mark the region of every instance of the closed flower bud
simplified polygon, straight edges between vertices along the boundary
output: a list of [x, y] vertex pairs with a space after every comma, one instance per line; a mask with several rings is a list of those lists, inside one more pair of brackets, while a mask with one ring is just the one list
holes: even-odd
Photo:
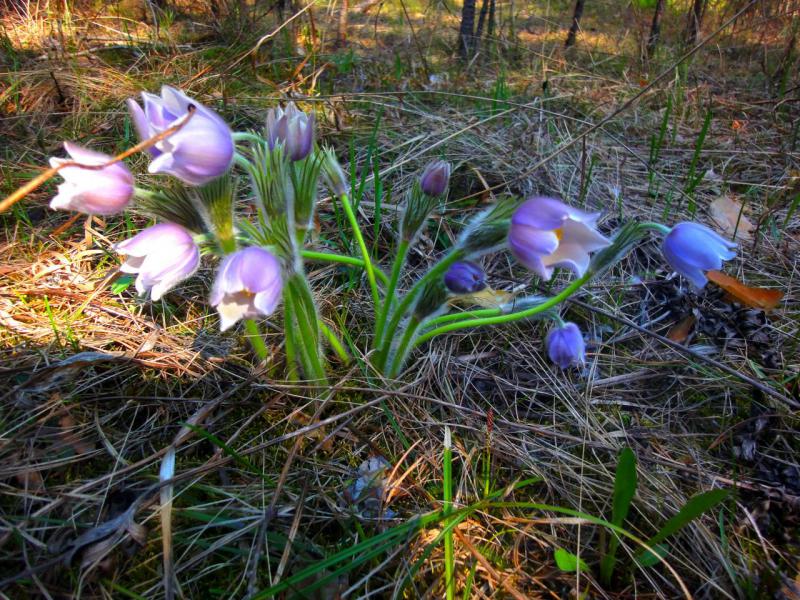
[[[58, 172], [65, 180], [58, 187], [58, 193], [51, 202], [50, 208], [72, 210], [88, 214], [109, 215], [121, 212], [128, 204], [134, 195], [134, 178], [125, 165], [119, 162], [100, 169], [87, 169], [76, 166], [65, 167]], [[64, 146], [73, 161], [90, 166], [102, 165], [112, 160], [110, 156], [86, 149], [70, 142], [65, 142]], [[51, 167], [56, 167], [71, 161], [66, 159], [50, 158]]]
[[478, 292], [482, 290], [486, 287], [485, 274], [480, 266], [470, 261], [460, 261], [453, 264], [444, 276], [444, 282], [449, 291], [456, 294], [470, 294]]
[[709, 270], [719, 270], [722, 266], [723, 261], [729, 260], [735, 257], [734, 249], [738, 245], [725, 239], [707, 227], [693, 222], [683, 222], [674, 226], [664, 239], [662, 245], [662, 250], [666, 259], [674, 270], [688, 279], [696, 288], [703, 288], [708, 281], [705, 272]]
[[429, 196], [435, 197], [443, 195], [447, 188], [451, 171], [451, 167], [449, 163], [440, 159], [429, 164], [424, 171], [420, 179], [420, 186], [423, 192]]
[[218, 311], [221, 319], [220, 326], [221, 331], [225, 331], [241, 319], [273, 314], [280, 300], [283, 286], [281, 263], [273, 254], [263, 248], [251, 246], [229, 255], [222, 261], [212, 287], [210, 302]]
[[574, 272], [578, 277], [583, 276], [590, 264], [590, 253], [608, 246], [612, 242], [596, 231], [596, 222], [599, 217], [598, 213], [587, 213], [571, 207], [554, 198], [536, 197], [525, 202], [517, 209], [512, 218], [508, 238], [510, 248], [515, 257], [523, 264], [546, 280], [551, 278], [555, 267], [564, 267]]
[[163, 86], [160, 97], [149, 93], [142, 93], [144, 109], [131, 98], [127, 102], [135, 128], [142, 139], [148, 139], [177, 124], [193, 109], [194, 113], [178, 131], [158, 142], [149, 150], [154, 159], [148, 167], [149, 173], [164, 173], [172, 175], [189, 185], [196, 186], [204, 184], [224, 174], [233, 163], [234, 145], [231, 131], [222, 118], [211, 110], [193, 100], [180, 91], [169, 86]]
[[314, 113], [309, 115], [298, 109], [294, 103], [290, 101], [285, 110], [279, 107], [269, 110], [267, 117], [267, 136], [268, 144], [271, 151], [279, 142], [284, 145], [286, 154], [293, 162], [306, 158], [313, 149], [314, 139]]
[[179, 225], [172, 223], [161, 223], [145, 229], [135, 236], [116, 245], [116, 251], [128, 257], [119, 269], [125, 273], [138, 274], [135, 282], [135, 286], [140, 295], [150, 291], [152, 300], [159, 300], [165, 292], [192, 275], [196, 270], [200, 261], [200, 252], [190, 233]]
[[582, 364], [585, 360], [585, 343], [581, 331], [575, 323], [567, 322], [562, 325], [556, 327], [549, 332], [546, 338], [546, 345], [549, 357], [552, 362], [562, 369], [565, 369], [576, 364]]
[[443, 282], [439, 278], [428, 282], [422, 290], [414, 306], [413, 314], [415, 318], [421, 321], [439, 312], [447, 300], [447, 290]]

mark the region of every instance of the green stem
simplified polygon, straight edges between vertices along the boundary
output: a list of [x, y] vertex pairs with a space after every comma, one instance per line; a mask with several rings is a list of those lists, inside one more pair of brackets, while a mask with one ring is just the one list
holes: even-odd
[[462, 257], [463, 253], [460, 249], [455, 249], [420, 278], [404, 296], [394, 313], [390, 322], [384, 333], [385, 333], [380, 352], [377, 358], [377, 364], [379, 371], [384, 369], [394, 333], [403, 317], [408, 310], [418, 294], [424, 287], [427, 282], [434, 278], [443, 276], [452, 264], [456, 262]]
[[429, 331], [418, 338], [414, 344], [414, 348], [438, 335], [462, 329], [487, 325], [503, 324], [530, 317], [545, 311], [565, 300], [591, 279], [592, 273], [588, 271], [584, 276], [575, 280], [557, 295], [537, 305], [522, 311], [500, 315], [460, 321], [441, 326]]
[[351, 204], [347, 194], [342, 194], [339, 198], [344, 209], [363, 257], [364, 265], [370, 286], [374, 304], [376, 308], [380, 305], [380, 300], [372, 262]]
[[287, 379], [294, 382], [298, 380], [297, 371], [297, 357], [296, 348], [295, 331], [291, 307], [290, 303], [284, 302], [284, 324], [285, 346], [287, 370]]
[[253, 319], [246, 319], [244, 322], [246, 332], [247, 332], [248, 339], [259, 360], [266, 360], [268, 356], [268, 351], [265, 343], [261, 335], [258, 324]]
[[320, 350], [318, 325], [319, 320], [310, 290], [304, 276], [299, 273], [294, 273], [287, 282], [286, 291], [288, 292], [286, 300], [290, 305], [297, 327], [296, 332], [299, 338], [299, 344], [295, 344], [301, 358], [305, 377], [321, 385], [325, 385], [327, 381]]
[[234, 132], [232, 135], [232, 139], [236, 142], [249, 141], [260, 144], [264, 144], [265, 140], [256, 134], [249, 132]]
[[[359, 258], [331, 253], [313, 251], [309, 250], [302, 250], [301, 254], [303, 258], [314, 261], [338, 263], [365, 268], [365, 261]], [[379, 269], [375, 269], [374, 274], [384, 285], [388, 285], [389, 280], [385, 273]]]
[[331, 329], [321, 320], [318, 321], [318, 326], [321, 332], [325, 337], [331, 347], [342, 362], [346, 365], [350, 363], [350, 356], [342, 343]]
[[660, 223], [654, 222], [643, 222], [639, 224], [639, 228], [640, 227], [653, 230], [663, 235], [667, 235], [673, 230], [669, 227]]
[[482, 309], [450, 313], [428, 320], [425, 324], [426, 327], [435, 327], [445, 323], [464, 320], [482, 318], [504, 314], [500, 308], [485, 308], [487, 309]]
[[[443, 492], [444, 500], [442, 513], [447, 517], [452, 512], [453, 500], [451, 434], [448, 426], [446, 428], [445, 433], [443, 459]], [[444, 537], [445, 569], [445, 578], [446, 600], [454, 600], [455, 596], [454, 557], [454, 547], [453, 532], [452, 528], [447, 530]], [[445, 518], [445, 526], [451, 519]]]
[[398, 346], [390, 367], [387, 373], [388, 377], [395, 377], [405, 361], [405, 358], [408, 352], [408, 348], [419, 326], [420, 322], [416, 317], [412, 316], [408, 324], [401, 340]]
[[396, 289], [409, 247], [409, 240], [402, 239], [398, 246], [397, 255], [394, 261], [382, 308], [379, 315], [375, 331], [374, 347], [377, 348], [381, 345], [385, 326], [393, 302]]

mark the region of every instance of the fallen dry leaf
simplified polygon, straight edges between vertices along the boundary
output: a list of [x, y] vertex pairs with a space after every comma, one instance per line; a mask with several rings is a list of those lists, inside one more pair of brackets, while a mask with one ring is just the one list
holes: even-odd
[[724, 290], [735, 300], [750, 307], [762, 309], [766, 311], [776, 308], [784, 296], [784, 292], [776, 289], [754, 287], [750, 287], [727, 275], [719, 271], [712, 270], [707, 272], [708, 279]]
[[739, 202], [727, 196], [720, 196], [709, 205], [709, 215], [720, 227], [727, 234], [742, 239], [752, 239], [753, 233], [755, 227], [751, 221], [743, 214], [743, 205]]
[[682, 343], [686, 341], [696, 322], [696, 317], [692, 314], [690, 314], [673, 326], [672, 326], [667, 334], [667, 338], [676, 343]]
[[451, 304], [464, 307], [477, 306], [484, 308], [496, 308], [502, 305], [510, 303], [513, 299], [513, 294], [507, 291], [497, 290], [496, 291], [489, 287], [479, 292], [472, 294], [459, 295], [450, 300]]

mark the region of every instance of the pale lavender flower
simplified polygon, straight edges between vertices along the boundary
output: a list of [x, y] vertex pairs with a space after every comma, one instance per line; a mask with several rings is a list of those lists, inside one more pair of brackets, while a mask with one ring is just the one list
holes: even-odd
[[293, 102], [289, 102], [286, 108], [277, 107], [269, 111], [267, 117], [267, 132], [268, 144], [271, 151], [279, 143], [283, 143], [286, 154], [292, 161], [297, 161], [307, 157], [313, 148], [314, 138], [314, 114], [308, 114], [298, 109]]
[[581, 331], [575, 323], [567, 322], [554, 328], [549, 332], [546, 338], [546, 345], [549, 357], [551, 361], [562, 369], [565, 369], [575, 364], [582, 364], [585, 360], [585, 343]]
[[[124, 164], [118, 162], [101, 169], [87, 169], [76, 166], [65, 167], [58, 172], [65, 180], [58, 187], [58, 193], [50, 203], [50, 208], [72, 210], [88, 214], [109, 215], [121, 212], [128, 204], [134, 195], [134, 180], [132, 175]], [[72, 160], [90, 166], [102, 165], [112, 160], [110, 156], [87, 149], [70, 142], [64, 142], [64, 146]], [[50, 166], [55, 167], [70, 162], [69, 159], [50, 158]]]
[[478, 292], [486, 288], [486, 276], [482, 268], [474, 262], [468, 261], [457, 261], [449, 268], [444, 277], [445, 284], [449, 291], [458, 294], [470, 294]]
[[437, 160], [428, 165], [420, 178], [420, 187], [425, 194], [432, 197], [441, 196], [446, 190], [448, 185], [451, 172], [451, 166], [447, 161]]
[[723, 261], [733, 259], [736, 254], [733, 250], [738, 245], [725, 239], [707, 227], [694, 222], [683, 222], [674, 226], [664, 239], [662, 245], [662, 250], [666, 259], [674, 270], [684, 276], [697, 288], [703, 288], [708, 281], [704, 271], [719, 270], [722, 266]]
[[554, 198], [534, 197], [521, 204], [512, 217], [508, 240], [511, 251], [520, 262], [546, 280], [551, 279], [554, 267], [564, 267], [572, 271], [579, 277], [585, 273], [590, 263], [590, 253], [608, 246], [612, 242], [595, 230], [599, 213], [587, 213], [569, 206]]
[[171, 127], [186, 116], [192, 106], [195, 110], [194, 114], [177, 132], [158, 142], [149, 151], [154, 158], [148, 167], [149, 173], [165, 173], [175, 176], [187, 184], [195, 186], [204, 184], [224, 174], [231, 166], [234, 154], [234, 144], [230, 128], [219, 115], [190, 98], [180, 91], [169, 86], [163, 86], [160, 97], [146, 92], [142, 94], [144, 109], [131, 98], [127, 102], [134, 125], [140, 138], [147, 139], [156, 135]]
[[159, 300], [168, 290], [189, 277], [196, 271], [200, 261], [200, 251], [191, 234], [181, 226], [173, 223], [160, 223], [143, 230], [135, 236], [116, 245], [116, 251], [128, 257], [119, 269], [123, 272], [137, 274], [135, 286], [140, 295], [150, 290], [152, 300]]
[[220, 330], [225, 331], [241, 319], [272, 314], [279, 303], [283, 286], [281, 264], [275, 256], [263, 248], [251, 246], [229, 255], [222, 261], [213, 284], [210, 299], [211, 305], [217, 308], [221, 319]]

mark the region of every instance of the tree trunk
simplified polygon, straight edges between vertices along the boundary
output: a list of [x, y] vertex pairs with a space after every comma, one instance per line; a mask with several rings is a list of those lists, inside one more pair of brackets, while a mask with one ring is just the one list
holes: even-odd
[[575, 44], [577, 33], [580, 28], [580, 22], [583, 13], [585, 0], [576, 0], [572, 21], [564, 47], [569, 48]]
[[665, 0], [657, 0], [655, 8], [647, 45], [647, 56], [649, 57], [653, 55], [657, 46], [660, 34], [661, 19], [664, 8]]
[[496, 18], [495, 17], [496, 9], [495, 0], [490, 0], [489, 7], [489, 17], [487, 31], [487, 35], [490, 39], [494, 36], [495, 24]]
[[686, 41], [688, 46], [693, 46], [696, 42], [698, 33], [701, 27], [703, 17], [705, 12], [706, 0], [694, 0], [692, 9], [689, 14], [689, 22]]
[[473, 54], [475, 22], [475, 0], [464, 0], [462, 9], [462, 13], [459, 34], [459, 54], [461, 58], [466, 60]]
[[347, 41], [348, 16], [349, 8], [349, 0], [342, 0], [338, 22], [337, 43], [340, 47], [346, 45]]
[[475, 41], [477, 47], [477, 43], [478, 44], [483, 31], [485, 20], [488, 13], [489, 0], [482, 0], [481, 9], [479, 15], [478, 23], [475, 34]]

